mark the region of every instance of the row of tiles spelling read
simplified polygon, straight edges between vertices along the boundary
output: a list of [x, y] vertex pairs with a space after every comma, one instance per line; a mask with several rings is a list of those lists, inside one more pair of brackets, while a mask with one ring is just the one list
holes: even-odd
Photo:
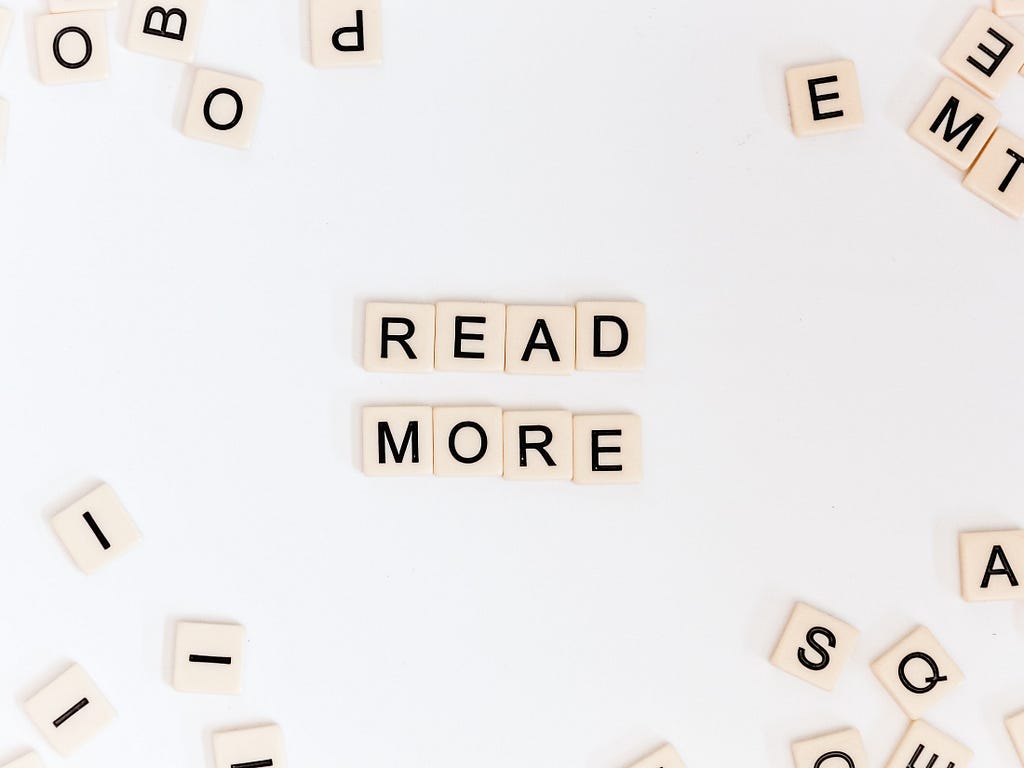
[[588, 301], [569, 306], [529, 306], [482, 302], [441, 302], [435, 304], [368, 303], [365, 310], [364, 367], [371, 372], [426, 372], [433, 371], [500, 372], [523, 374], [567, 375], [573, 371], [639, 371], [645, 364], [645, 308], [642, 303], [623, 301]]

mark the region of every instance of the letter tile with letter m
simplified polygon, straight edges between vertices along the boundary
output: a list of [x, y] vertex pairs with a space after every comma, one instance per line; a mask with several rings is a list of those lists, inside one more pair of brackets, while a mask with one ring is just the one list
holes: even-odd
[[363, 426], [363, 472], [369, 476], [431, 476], [434, 470], [433, 451], [433, 409], [429, 406], [365, 407], [362, 412]]
[[973, 164], [997, 128], [1001, 114], [992, 104], [969, 88], [951, 79], [944, 79], [908, 130], [911, 137], [959, 170], [965, 171]]
[[843, 670], [851, 655], [859, 637], [859, 632], [854, 627], [808, 605], [799, 602], [794, 608], [771, 658], [772, 664], [789, 674], [827, 691], [834, 689]]
[[136, 52], [187, 63], [194, 60], [204, 9], [204, 0], [135, 0], [127, 38], [127, 47]]

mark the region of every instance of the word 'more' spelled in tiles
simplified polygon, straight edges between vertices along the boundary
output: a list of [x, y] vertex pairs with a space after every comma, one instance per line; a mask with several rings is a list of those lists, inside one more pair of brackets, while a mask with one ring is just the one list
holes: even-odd
[[126, 552], [141, 540], [140, 532], [111, 487], [103, 484], [54, 516], [51, 521], [52, 527], [74, 561], [83, 572], [91, 574]]
[[63, 756], [71, 755], [113, 721], [117, 714], [84, 670], [79, 665], [74, 665], [67, 670], [27, 701], [24, 706], [29, 717], [56, 751]]

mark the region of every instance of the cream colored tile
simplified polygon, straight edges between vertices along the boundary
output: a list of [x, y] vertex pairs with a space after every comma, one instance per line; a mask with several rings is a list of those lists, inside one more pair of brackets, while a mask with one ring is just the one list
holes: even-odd
[[504, 371], [505, 359], [505, 305], [497, 303], [441, 302], [436, 305], [435, 358], [435, 370], [440, 371], [499, 372]]
[[1002, 17], [1020, 15], [1024, 15], [1024, 0], [994, 0], [993, 7], [995, 13]]
[[511, 480], [571, 480], [573, 471], [573, 433], [572, 414], [568, 411], [552, 410], [548, 411], [507, 411], [503, 413], [504, 455], [504, 478]]
[[964, 675], [928, 629], [920, 626], [872, 664], [872, 671], [912, 721], [919, 719], [931, 708], [959, 686], [964, 680]]
[[417, 373], [433, 371], [434, 366], [435, 322], [435, 308], [433, 304], [387, 303], [371, 302], [366, 305], [364, 337], [364, 368], [372, 372]]
[[576, 304], [577, 329], [576, 368], [582, 371], [639, 371], [645, 367], [645, 306], [638, 302], [611, 302], [580, 302]]
[[256, 727], [213, 733], [213, 744], [215, 768], [286, 768], [283, 734], [280, 728], [274, 724]]
[[812, 136], [857, 128], [863, 124], [864, 119], [858, 79], [854, 63], [848, 60], [839, 60], [815, 65], [792, 68], [786, 71], [786, 84], [793, 131], [799, 137]]
[[380, 0], [310, 0], [311, 56], [315, 67], [340, 67], [363, 66], [380, 64], [382, 60], [382, 16]]
[[610, 414], [606, 415], [575, 415], [573, 421], [574, 465], [573, 480], [579, 484], [606, 484], [639, 483], [643, 477], [641, 420], [639, 416], [628, 414]]
[[24, 706], [29, 717], [56, 751], [67, 758], [112, 722], [117, 714], [81, 666], [73, 665], [67, 670], [27, 701]]
[[515, 305], [507, 307], [506, 332], [506, 372], [516, 374], [568, 375], [575, 369], [575, 310], [573, 306], [530, 306]]
[[44, 768], [44, 764], [38, 754], [34, 752], [30, 752], [4, 765], [2, 768]]
[[187, 137], [240, 149], [248, 149], [253, 138], [263, 96], [263, 85], [257, 81], [206, 69], [200, 69], [196, 73], [192, 92], [187, 110], [183, 132]]
[[13, 25], [13, 12], [9, 9], [5, 7], [0, 7], [0, 58], [2, 58], [5, 48], [10, 36], [10, 31]]
[[1024, 711], [1005, 719], [1005, 724], [1021, 763], [1024, 764]]
[[973, 757], [973, 752], [950, 737], [924, 722], [918, 721], [911, 724], [896, 750], [885, 768], [967, 768]]
[[434, 427], [434, 472], [436, 476], [455, 477], [487, 476], [502, 477], [503, 468], [502, 411], [496, 407], [456, 407], [434, 407], [433, 421]]
[[944, 65], [968, 83], [990, 98], [997, 98], [1024, 66], [1024, 35], [1010, 23], [985, 8], [978, 8], [941, 59]]
[[648, 755], [639, 761], [633, 764], [630, 768], [685, 768], [683, 763], [675, 748], [671, 745], [665, 744], [654, 752]]
[[135, 0], [126, 40], [127, 47], [136, 52], [186, 63], [194, 60], [204, 13], [204, 0], [175, 0], [168, 2], [161, 0]]
[[114, 9], [117, 5], [117, 0], [49, 0], [49, 9], [51, 14], [57, 14], [82, 11], [103, 10]]
[[0, 98], [0, 165], [5, 161], [7, 149], [6, 149], [9, 120], [9, 103]]
[[366, 475], [379, 477], [418, 476], [429, 476], [433, 474], [433, 409], [429, 406], [380, 406], [363, 408], [363, 470]]
[[245, 627], [235, 624], [202, 623], [181, 621], [177, 623], [174, 662], [173, 685], [176, 690], [183, 692], [236, 695], [241, 692], [242, 673], [246, 639]]
[[861, 734], [855, 729], [847, 729], [835, 733], [794, 743], [792, 747], [795, 768], [869, 768]]
[[794, 608], [787, 624], [771, 658], [771, 662], [780, 669], [824, 690], [833, 690], [858, 641], [859, 630], [825, 613], [799, 602]]
[[36, 18], [36, 43], [40, 78], [44, 84], [69, 84], [103, 80], [109, 76], [109, 50], [106, 15], [103, 11], [85, 11], [81, 12], [41, 15]]
[[1024, 530], [961, 533], [959, 538], [962, 596], [969, 602], [1024, 599], [1024, 588], [1019, 580], [1024, 577]]
[[964, 171], [974, 162], [997, 127], [1002, 115], [991, 103], [966, 86], [951, 79], [944, 79], [909, 129], [909, 135], [958, 169]]
[[50, 522], [57, 535], [79, 568], [86, 573], [92, 573], [128, 551], [141, 540], [140, 532], [110, 486], [103, 484], [53, 517]]
[[1024, 152], [1024, 140], [1001, 128], [995, 133], [980, 155], [977, 161], [965, 177], [963, 185], [1012, 218], [1020, 218], [1024, 213]]

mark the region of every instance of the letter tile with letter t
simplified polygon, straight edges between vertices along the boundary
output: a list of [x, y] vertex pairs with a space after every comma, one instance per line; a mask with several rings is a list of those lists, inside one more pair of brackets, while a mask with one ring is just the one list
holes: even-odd
[[966, 86], [947, 77], [940, 85], [908, 130], [911, 137], [959, 170], [966, 171], [977, 158], [997, 128], [1001, 114], [991, 103]]
[[286, 768], [283, 733], [278, 725], [266, 725], [256, 727], [217, 732], [213, 734], [214, 768]]
[[806, 604], [797, 603], [792, 612], [771, 658], [772, 664], [790, 674], [827, 691], [833, 690], [858, 641], [859, 631], [852, 626]]
[[571, 480], [573, 471], [573, 418], [570, 411], [506, 411], [503, 415], [504, 453], [504, 478], [510, 480]]
[[431, 476], [434, 471], [433, 448], [433, 409], [429, 406], [377, 406], [364, 408], [362, 412], [363, 427], [363, 470], [366, 475], [379, 477], [416, 476]]
[[90, 740], [114, 720], [116, 713], [83, 668], [76, 663], [27, 701], [24, 706], [29, 717], [56, 751], [66, 758]]
[[648, 755], [628, 768], [685, 768], [684, 763], [673, 746], [669, 744], [665, 744], [654, 752]]
[[373, 372], [419, 373], [432, 371], [434, 367], [435, 309], [434, 304], [416, 304], [371, 302], [366, 305], [364, 317], [364, 369]]
[[499, 303], [440, 302], [436, 305], [435, 366], [436, 371], [493, 372], [503, 372], [505, 365], [505, 338], [506, 306]]
[[792, 747], [795, 768], [869, 768], [861, 734], [855, 729], [847, 729], [838, 732], [794, 743]]
[[51, 520], [52, 527], [74, 561], [83, 572], [90, 574], [125, 553], [141, 540], [141, 534], [110, 485], [103, 484], [57, 514]]
[[204, 0], [135, 0], [127, 36], [127, 47], [136, 52], [187, 63], [194, 60], [204, 9]]
[[573, 419], [574, 468], [573, 479], [575, 483], [587, 485], [602, 484], [624, 484], [641, 482], [643, 474], [642, 451], [642, 427], [640, 417], [632, 414], [608, 414], [604, 415], [575, 415]]
[[506, 373], [518, 374], [566, 375], [573, 372], [575, 365], [575, 309], [570, 306], [528, 306], [515, 305], [507, 307], [506, 332]]
[[1021, 218], [1024, 214], [1024, 140], [1004, 129], [999, 128], [982, 151], [977, 161], [964, 178], [964, 186], [1006, 214], [1014, 218]]
[[382, 62], [382, 16], [380, 0], [310, 0], [311, 55], [314, 66], [322, 68], [376, 65]]
[[106, 15], [103, 11], [82, 11], [84, 12], [41, 15], [36, 20], [36, 40], [39, 75], [44, 84], [68, 84], [104, 80], [109, 76], [109, 50]]
[[853, 129], [862, 125], [864, 120], [858, 79], [854, 63], [846, 59], [826, 63], [787, 69], [785, 77], [793, 131], [799, 138]]
[[1024, 66], [1024, 35], [1009, 22], [1001, 18], [986, 8], [978, 8], [943, 56], [941, 61], [947, 68], [990, 98], [996, 98]]
[[644, 369], [646, 354], [645, 346], [646, 316], [644, 304], [637, 302], [579, 302], [576, 306], [576, 324], [577, 334], [576, 369], [582, 371], [638, 371]]
[[1024, 578], [1024, 531], [1019, 530], [960, 533], [959, 541], [962, 597], [969, 602], [1024, 599], [1024, 590], [1019, 579]]
[[36, 752], [30, 752], [0, 767], [1, 768], [44, 768], [44, 764], [42, 760]]
[[263, 85], [254, 80], [201, 68], [196, 73], [192, 91], [188, 105], [183, 129], [184, 135], [195, 139], [246, 150], [251, 144], [263, 95]]
[[924, 627], [919, 627], [872, 664], [872, 670], [885, 689], [889, 692], [911, 720], [917, 720], [964, 681], [964, 675], [930, 631]]
[[923, 721], [917, 721], [912, 723], [885, 768], [967, 768], [974, 756], [971, 750]]
[[433, 413], [434, 435], [434, 472], [436, 476], [455, 477], [502, 477], [503, 468], [502, 411], [496, 407], [435, 407]]

